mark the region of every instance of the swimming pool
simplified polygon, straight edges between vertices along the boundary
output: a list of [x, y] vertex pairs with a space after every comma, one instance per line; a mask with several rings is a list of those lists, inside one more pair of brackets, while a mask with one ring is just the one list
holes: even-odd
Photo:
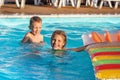
[[67, 43], [66, 47], [69, 48], [83, 46], [83, 43], [81, 37], [82, 34], [87, 33], [94, 31], [116, 30], [120, 29], [120, 18], [112, 17], [102, 18], [71, 18], [67, 18], [63, 17], [59, 18], [44, 18], [43, 16], [42, 21], [43, 19], [43, 24], [42, 33], [44, 36], [44, 40], [46, 43], [44, 47], [40, 47], [39, 45], [34, 45], [36, 46], [32, 47], [32, 44], [28, 45], [24, 45], [20, 43], [21, 40], [25, 34], [28, 30], [29, 18], [1, 18], [0, 21], [0, 42], [1, 46], [0, 47], [0, 80], [95, 80], [94, 72], [90, 58], [87, 52], [83, 51], [81, 52], [77, 52], [67, 51], [67, 53], [61, 57], [57, 57], [47, 51], [51, 49], [50, 44], [50, 38], [53, 31], [57, 29], [63, 30], [66, 32], [67, 36]]

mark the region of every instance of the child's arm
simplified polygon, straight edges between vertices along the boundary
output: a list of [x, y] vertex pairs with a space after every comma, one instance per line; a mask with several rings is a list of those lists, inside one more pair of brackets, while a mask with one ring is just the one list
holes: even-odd
[[89, 45], [86, 45], [81, 47], [75, 48], [71, 48], [66, 50], [70, 50], [78, 52], [85, 50], [85, 48]]
[[22, 41], [20, 42], [25, 43], [29, 42], [29, 38], [30, 40], [28, 32], [24, 37]]
[[22, 41], [20, 42], [25, 43], [29, 41], [29, 37], [24, 37]]

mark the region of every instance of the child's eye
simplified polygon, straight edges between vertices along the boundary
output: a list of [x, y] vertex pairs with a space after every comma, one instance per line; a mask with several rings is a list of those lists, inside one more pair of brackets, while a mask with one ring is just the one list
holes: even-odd
[[61, 42], [61, 40], [57, 40], [60, 42]]
[[43, 28], [41, 26], [38, 28]]

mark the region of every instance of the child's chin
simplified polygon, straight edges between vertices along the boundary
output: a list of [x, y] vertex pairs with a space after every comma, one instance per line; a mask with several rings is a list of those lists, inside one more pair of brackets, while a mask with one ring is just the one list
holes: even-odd
[[59, 48], [52, 48], [55, 50], [62, 50]]

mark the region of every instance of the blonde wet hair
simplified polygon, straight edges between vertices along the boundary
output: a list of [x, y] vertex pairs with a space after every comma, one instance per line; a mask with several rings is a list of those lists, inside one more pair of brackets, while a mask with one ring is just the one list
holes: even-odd
[[65, 32], [61, 30], [55, 30], [52, 35], [51, 38], [51, 46], [52, 44], [52, 39], [53, 39], [55, 35], [59, 35], [63, 36], [64, 41], [65, 45], [64, 43], [63, 48], [64, 48], [67, 42], [67, 37]]

